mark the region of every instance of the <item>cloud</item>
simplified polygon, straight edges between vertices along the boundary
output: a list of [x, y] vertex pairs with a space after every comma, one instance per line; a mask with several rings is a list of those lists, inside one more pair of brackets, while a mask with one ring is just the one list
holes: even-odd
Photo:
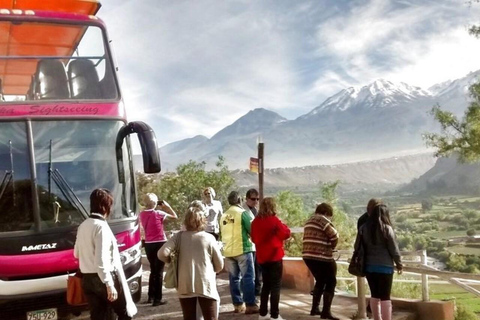
[[237, 1], [219, 2], [215, 0], [187, 1], [168, 1], [148, 0], [140, 1], [104, 0], [99, 16], [106, 21], [118, 59], [121, 82], [129, 119], [147, 121], [158, 133], [160, 145], [199, 134], [211, 136], [253, 108], [262, 107], [275, 111], [289, 118], [294, 118], [313, 109], [330, 96], [347, 87], [363, 85], [379, 77], [425, 87], [448, 79], [460, 77], [472, 70], [480, 68], [480, 61], [474, 56], [480, 47], [480, 42], [467, 34], [466, 25], [473, 22], [480, 12], [480, 6], [459, 5], [458, 1], [446, 0], [433, 2], [372, 0], [311, 2], [307, 1]]
[[[349, 8], [346, 14], [325, 21], [318, 26], [317, 38], [318, 44], [317, 52], [320, 59], [328, 59], [333, 62], [333, 70], [337, 67], [341, 71], [335, 70], [341, 80], [351, 78], [350, 85], [365, 84], [377, 78], [385, 78], [425, 86], [449, 79], [463, 76], [470, 71], [480, 68], [480, 63], [472, 59], [472, 52], [480, 47], [480, 42], [467, 34], [465, 26], [473, 21], [472, 17], [479, 12], [477, 8], [460, 5], [456, 1], [424, 2], [401, 2], [373, 0]], [[332, 83], [332, 74], [320, 75], [313, 87], [321, 88], [323, 83]], [[456, 68], [443, 68], [448, 63]], [[348, 77], [340, 73], [348, 73]]]

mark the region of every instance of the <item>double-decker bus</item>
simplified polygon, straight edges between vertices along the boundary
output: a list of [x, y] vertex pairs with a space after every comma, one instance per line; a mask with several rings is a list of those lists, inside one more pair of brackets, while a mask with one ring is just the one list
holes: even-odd
[[137, 133], [142, 153], [145, 173], [160, 172], [160, 163], [155, 135], [149, 126], [142, 122], [127, 122], [116, 71], [104, 23], [95, 16], [100, 6], [95, 0], [0, 0], [0, 318], [36, 320], [57, 319], [80, 310], [66, 304], [66, 281], [68, 273], [75, 273], [79, 265], [72, 255], [78, 225], [88, 217], [90, 191], [99, 187], [108, 188], [114, 195], [114, 209], [109, 222], [117, 239], [126, 276], [135, 302], [141, 298], [141, 243], [137, 215], [138, 211], [130, 134]]

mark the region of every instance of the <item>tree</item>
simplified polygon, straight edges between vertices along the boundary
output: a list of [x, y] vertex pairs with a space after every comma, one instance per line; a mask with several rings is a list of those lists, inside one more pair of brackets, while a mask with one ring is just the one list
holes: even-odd
[[[428, 133], [424, 135], [427, 145], [432, 146], [437, 149], [436, 156], [447, 156], [453, 153], [458, 153], [460, 162], [473, 162], [480, 159], [480, 82], [472, 85], [469, 89], [472, 100], [466, 111], [462, 121], [450, 112], [441, 110], [440, 106], [434, 107], [431, 112], [436, 120], [441, 124], [441, 133]], [[474, 25], [469, 28], [469, 34], [474, 36], [480, 39], [480, 26]], [[474, 2], [480, 2], [480, 0], [471, 0], [470, 5]]]
[[441, 133], [427, 133], [423, 136], [429, 146], [436, 148], [435, 156], [448, 156], [454, 153], [458, 154], [460, 162], [472, 162], [480, 160], [480, 83], [475, 83], [469, 89], [472, 100], [465, 112], [463, 119], [459, 120], [454, 114], [448, 111], [443, 111], [438, 105], [433, 108], [431, 112], [435, 119], [440, 123], [441, 129]]
[[334, 211], [332, 222], [339, 234], [339, 238], [338, 249], [347, 249], [352, 247], [354, 239], [356, 235], [356, 230], [355, 225], [352, 219], [341, 209], [337, 205], [338, 197], [337, 192], [337, 188], [341, 181], [337, 181], [333, 182], [323, 183], [321, 186], [321, 194], [323, 199], [333, 207]]
[[336, 207], [338, 198], [337, 193], [337, 188], [340, 183], [339, 179], [336, 181], [323, 183], [320, 188], [322, 197], [327, 202], [333, 206]]
[[468, 209], [463, 211], [463, 215], [469, 220], [473, 220], [477, 218], [478, 214], [475, 210]]
[[[280, 191], [276, 196], [277, 211], [280, 219], [291, 228], [303, 226], [309, 214], [305, 212], [304, 205], [302, 198], [289, 190], [287, 191]], [[287, 255], [293, 257], [302, 255], [303, 241], [303, 233], [293, 233], [290, 239], [285, 244], [285, 251]]]
[[432, 209], [433, 205], [433, 203], [431, 199], [424, 199], [426, 200], [422, 200], [421, 204], [422, 206], [422, 210], [424, 211], [428, 211]]
[[152, 192], [158, 195], [160, 199], [166, 200], [178, 214], [180, 219], [175, 222], [167, 224], [167, 229], [179, 228], [183, 220], [183, 216], [190, 203], [194, 200], [200, 200], [202, 190], [206, 187], [211, 186], [216, 192], [216, 198], [221, 201], [224, 208], [228, 206], [227, 201], [227, 195], [234, 187], [235, 181], [224, 162], [224, 158], [220, 156], [216, 164], [216, 169], [211, 171], [205, 171], [205, 162], [200, 162], [190, 161], [186, 164], [182, 164], [178, 166], [175, 173], [168, 173], [160, 175], [158, 179], [151, 179], [149, 180], [141, 175], [137, 179], [139, 187], [139, 195], [141, 196], [149, 192]]
[[414, 246], [416, 250], [421, 250], [426, 249], [429, 243], [428, 239], [426, 237], [422, 236], [417, 236], [414, 240]]
[[[480, 26], [476, 25], [474, 25], [469, 28], [469, 34], [474, 36], [478, 38], [480, 38]], [[469, 3], [472, 4], [474, 2], [480, 2], [480, 0], [470, 0]]]
[[446, 216], [446, 213], [444, 211], [440, 211], [435, 213], [435, 218], [437, 221], [441, 221], [445, 220]]
[[476, 235], [476, 230], [474, 229], [469, 229], [468, 231], [467, 229], [467, 233], [466, 231], [467, 236], [472, 236]]
[[295, 194], [291, 191], [280, 191], [276, 196], [277, 209], [279, 214], [279, 218], [290, 227], [299, 227], [304, 225], [306, 220], [308, 217], [308, 213], [305, 212], [304, 208], [304, 204], [301, 197]]
[[397, 239], [399, 248], [402, 250], [408, 250], [412, 249], [413, 241], [412, 236], [411, 238], [410, 234], [405, 234], [403, 235], [398, 235]]

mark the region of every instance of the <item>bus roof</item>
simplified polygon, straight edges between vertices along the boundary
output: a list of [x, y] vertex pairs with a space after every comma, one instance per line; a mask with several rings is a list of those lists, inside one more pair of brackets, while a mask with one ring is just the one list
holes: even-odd
[[60, 12], [76, 13], [80, 14], [89, 15], [95, 15], [99, 9], [101, 5], [99, 1], [95, 0], [0, 0], [0, 8], [8, 9], [31, 10], [53, 11]]
[[[50, 35], [42, 39], [32, 39], [31, 35], [35, 34], [35, 24], [25, 25], [0, 24], [0, 56], [20, 56], [43, 55], [47, 56], [53, 53], [66, 56], [71, 55], [85, 32], [85, 28], [80, 26], [74, 30], [71, 27], [62, 29], [61, 25], [51, 26], [51, 31], [47, 33]], [[26, 13], [31, 10], [34, 16], [43, 16], [40, 12], [58, 12], [59, 16], [66, 17], [62, 14], [79, 14], [84, 16], [95, 15], [98, 11], [100, 7], [100, 2], [96, 0], [0, 0], [0, 9], [14, 10], [5, 15], [11, 16], [14, 15], [23, 15], [27, 18], [33, 15]], [[0, 60], [0, 76], [3, 94], [18, 94], [27, 92], [31, 81], [31, 77], [34, 73], [36, 68], [36, 60], [24, 61], [26, 60]], [[15, 10], [23, 10], [20, 12], [15, 12]], [[55, 16], [49, 15], [47, 16], [52, 18]]]

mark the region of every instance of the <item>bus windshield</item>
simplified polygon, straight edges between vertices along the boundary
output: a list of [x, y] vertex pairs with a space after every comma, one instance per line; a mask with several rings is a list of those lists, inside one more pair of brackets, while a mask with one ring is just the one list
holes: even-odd
[[[74, 121], [66, 120], [64, 121], [23, 121], [3, 123], [0, 129], [0, 232], [35, 230], [41, 231], [53, 228], [79, 225], [89, 212], [89, 196], [92, 190], [100, 187], [110, 189], [114, 196], [114, 209], [109, 220], [115, 220], [133, 217], [136, 209], [133, 180], [129, 147], [129, 140], [123, 144], [123, 153], [125, 168], [125, 183], [119, 183], [115, 145], [118, 131], [125, 124], [121, 121], [95, 120]], [[35, 214], [34, 204], [35, 198], [32, 194], [31, 171], [35, 168], [37, 183], [36, 193], [38, 197], [39, 212]], [[32, 157], [29, 150], [33, 150], [34, 167], [30, 165]], [[32, 131], [33, 141], [29, 138], [28, 131]], [[40, 221], [36, 227], [35, 220]]]
[[92, 25], [36, 22], [30, 21], [0, 21], [0, 103], [14, 103], [68, 100], [110, 100], [119, 98], [118, 87], [116, 83], [112, 65], [105, 39], [105, 34], [100, 27]]

